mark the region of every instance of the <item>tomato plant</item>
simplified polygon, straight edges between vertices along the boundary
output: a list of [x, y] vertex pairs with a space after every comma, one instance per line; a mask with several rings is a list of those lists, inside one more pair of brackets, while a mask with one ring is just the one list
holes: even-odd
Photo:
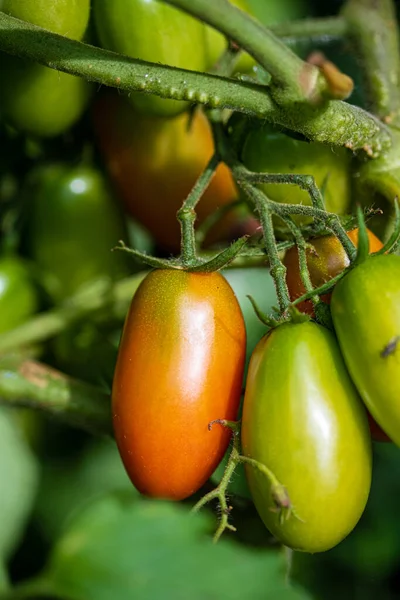
[[332, 298], [331, 309], [335, 329], [344, 358], [351, 376], [361, 396], [374, 419], [398, 446], [400, 442], [400, 411], [398, 402], [399, 390], [399, 350], [398, 346], [400, 321], [400, 257], [393, 255], [383, 255], [369, 258], [349, 272], [335, 287]]
[[[242, 157], [245, 164], [251, 171], [270, 173], [293, 173], [314, 176], [315, 182], [322, 190], [326, 210], [340, 214], [344, 214], [349, 210], [351, 185], [349, 166], [350, 162], [350, 156], [345, 149], [331, 148], [327, 145], [307, 142], [290, 137], [268, 125], [252, 129], [249, 133], [243, 147]], [[270, 184], [262, 184], [262, 188], [270, 199], [278, 202], [310, 205], [311, 201], [307, 192], [294, 185]], [[305, 223], [310, 222], [309, 217], [295, 217], [298, 223]]]
[[80, 286], [95, 279], [104, 278], [115, 279], [127, 273], [124, 255], [110, 252], [125, 235], [125, 228], [122, 218], [102, 173], [89, 166], [71, 166], [60, 162], [41, 167], [30, 175], [30, 183], [26, 191], [31, 203], [29, 219], [27, 226], [28, 244], [31, 254], [45, 277], [47, 288], [54, 300], [60, 301], [77, 291]]
[[210, 431], [207, 426], [215, 419], [235, 420], [239, 406], [246, 347], [246, 336], [242, 313], [230, 286], [219, 273], [199, 274], [180, 271], [156, 270], [149, 274], [134, 297], [125, 324], [119, 351], [113, 385], [112, 398], [114, 430], [118, 446], [128, 474], [139, 491], [147, 495], [178, 500], [189, 496], [199, 489], [213, 472], [226, 451], [230, 437], [229, 431], [216, 424]]
[[[204, 71], [206, 67], [205, 42], [205, 32], [203, 24], [173, 7], [157, 0], [115, 0], [109, 3], [102, 0], [94, 0], [94, 13], [98, 35], [103, 46], [112, 50], [156, 63], [160, 63], [192, 70]], [[152, 95], [133, 93], [128, 98], [135, 108], [146, 114], [169, 117], [176, 115], [187, 109], [188, 103], [177, 100], [164, 100]]]
[[288, 491], [295, 513], [283, 523], [276, 512], [270, 480], [252, 466], [246, 465], [248, 483], [257, 509], [265, 524], [280, 541], [291, 548], [308, 552], [318, 552], [330, 549], [347, 536], [359, 520], [367, 502], [371, 480], [371, 446], [366, 414], [348, 374], [333, 335], [319, 324], [307, 323], [281, 325], [262, 338], [252, 355], [246, 385], [242, 425], [243, 454], [268, 466]]
[[[398, 245], [400, 226], [394, 199], [400, 191], [400, 55], [395, 0], [230, 0], [36, 0], [0, 0], [0, 256], [20, 261], [42, 286], [40, 312], [26, 300], [22, 270], [13, 289], [0, 277], [0, 403], [44, 417], [34, 435], [19, 417], [11, 420], [31, 442], [33, 462], [40, 462], [39, 490], [25, 479], [15, 486], [19, 457], [0, 434], [0, 455], [9, 458], [0, 470], [0, 489], [7, 489], [11, 502], [0, 511], [0, 596], [111, 599], [181, 597], [202, 600], [209, 592], [225, 598], [390, 598], [399, 591], [400, 526], [397, 485], [400, 456], [395, 444], [376, 445], [371, 497], [364, 512], [371, 480], [371, 439], [391, 433], [398, 424], [396, 369], [400, 340], [394, 268], [365, 274], [370, 291], [343, 298], [367, 256], [348, 242], [345, 215], [355, 201], [382, 222], [381, 237], [393, 251]], [[314, 287], [343, 270], [336, 310], [340, 342], [319, 323], [329, 321], [330, 306], [312, 315], [310, 302], [300, 306], [308, 316], [291, 310], [292, 299], [303, 292], [296, 249], [290, 250], [282, 264], [289, 237], [304, 249]], [[20, 542], [15, 555], [1, 553], [24, 483], [31, 516]], [[211, 520], [196, 513], [209, 504], [215, 520], [214, 541], [226, 536], [222, 544], [210, 545]], [[372, 251], [383, 246], [370, 235]], [[18, 322], [11, 311], [19, 311], [28, 307]], [[321, 558], [306, 555], [332, 548]], [[128, 244], [111, 253], [120, 238]], [[304, 552], [283, 552], [282, 544]], [[2, 287], [9, 305], [2, 309]], [[235, 47], [249, 49], [235, 57]]]
[[[95, 132], [109, 173], [129, 213], [148, 229], [160, 245], [169, 250], [178, 251], [180, 242], [180, 231], [176, 213], [213, 153], [213, 143], [209, 125], [203, 113], [197, 110], [190, 123], [187, 113], [173, 119], [147, 118], [134, 113], [125, 100], [110, 94], [102, 97], [95, 106], [94, 113]], [[200, 223], [219, 206], [227, 204], [236, 198], [237, 193], [229, 168], [221, 164], [198, 206], [197, 215]], [[221, 236], [235, 226], [236, 220], [235, 215], [229, 215], [211, 231], [210, 241], [217, 236]]]
[[[307, 247], [307, 263], [312, 284], [316, 288], [327, 282], [344, 270], [351, 263], [343, 247], [336, 236], [325, 236], [308, 240], [313, 248]], [[306, 293], [300, 274], [298, 247], [294, 246], [286, 252], [284, 259], [284, 264], [287, 268], [286, 279], [291, 300], [294, 300]], [[368, 229], [369, 249], [371, 254], [381, 249], [383, 245], [379, 239]], [[295, 305], [300, 311], [313, 316], [314, 312], [313, 306], [311, 300], [306, 300]], [[357, 247], [358, 241], [358, 230], [357, 228], [347, 232], [348, 236]], [[324, 294], [321, 299], [326, 303], [330, 303], [331, 294]]]
[[[73, 125], [82, 114], [89, 101], [91, 88], [85, 80], [35, 63], [10, 56], [2, 55], [1, 65], [2, 83], [0, 90], [0, 107], [5, 116], [17, 129], [42, 137], [52, 137], [60, 134]], [[78, 40], [82, 38], [88, 25], [90, 6], [89, 0], [39, 0], [33, 4], [19, 0], [3, 0], [0, 7], [7, 14], [30, 22], [65, 36]]]

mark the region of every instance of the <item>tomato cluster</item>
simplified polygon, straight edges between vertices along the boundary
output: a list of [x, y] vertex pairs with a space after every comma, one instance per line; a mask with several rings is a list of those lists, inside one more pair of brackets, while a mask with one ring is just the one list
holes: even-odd
[[[339, 543], [356, 525], [364, 510], [370, 490], [372, 469], [371, 434], [375, 439], [390, 438], [400, 445], [400, 414], [397, 408], [397, 383], [400, 306], [400, 256], [376, 255], [350, 270], [335, 287], [330, 301], [335, 334], [312, 320], [296, 319], [271, 329], [258, 343], [251, 357], [245, 387], [241, 435], [243, 455], [269, 468], [277, 479], [271, 480], [251, 463], [245, 465], [251, 496], [264, 523], [281, 542], [295, 549], [310, 552], [324, 551]], [[217, 466], [228, 446], [229, 436], [223, 427], [209, 427], [215, 419], [231, 421], [237, 418], [245, 356], [246, 336], [240, 309], [230, 287], [221, 275], [157, 269], [146, 278], [133, 300], [124, 328], [113, 386], [113, 417], [117, 442], [128, 473], [138, 490], [151, 496], [182, 499], [198, 490]], [[348, 258], [336, 238], [328, 236], [310, 241], [310, 277], [315, 286], [326, 282], [348, 266]], [[287, 252], [288, 280], [292, 301], [303, 293], [294, 247]], [[287, 491], [292, 516], [282, 520], [283, 505], [277, 489], [277, 482]], [[374, 331], [364, 314], [372, 314], [377, 309], [381, 319], [379, 331]], [[370, 252], [381, 250], [383, 244], [369, 231]], [[358, 229], [347, 234], [357, 245]], [[301, 307], [306, 314], [312, 312], [312, 305], [305, 303]], [[380, 292], [382, 299], [381, 306], [376, 301]]]
[[[379, 254], [354, 267], [322, 301], [330, 305], [334, 333], [316, 322], [311, 299], [296, 305], [310, 320], [286, 322], [270, 330], [257, 344], [246, 366], [246, 328], [241, 308], [227, 279], [218, 272], [192, 272], [183, 268], [156, 270], [147, 275], [134, 297], [123, 330], [112, 388], [112, 412], [116, 441], [127, 472], [137, 489], [148, 496], [178, 500], [194, 495], [214, 473], [230, 445], [231, 431], [220, 423], [239, 419], [246, 370], [241, 438], [243, 456], [254, 461], [245, 465], [251, 497], [267, 528], [288, 547], [315, 553], [335, 546], [356, 526], [367, 501], [372, 479], [371, 439], [400, 442], [400, 410], [397, 403], [400, 332], [400, 257]], [[23, 226], [23, 253], [33, 263], [41, 281], [39, 298], [26, 262], [12, 252], [0, 258], [0, 333], [17, 326], [32, 315], [40, 304], [58, 305], [97, 280], [115, 281], [130, 272], [125, 255], [109, 252], [127, 233], [126, 222], [112, 195], [114, 191], [128, 215], [149, 231], [155, 244], [166, 254], [180, 249], [180, 228], [175, 215], [215, 151], [212, 132], [205, 113], [191, 108], [178, 89], [169, 101], [147, 93], [122, 94], [101, 90], [91, 103], [86, 124], [94, 138], [97, 152], [85, 156], [85, 148], [67, 163], [42, 150], [47, 159], [27, 175], [24, 192], [29, 201], [29, 215]], [[2, 0], [1, 10], [73, 39], [93, 41], [107, 49], [157, 63], [199, 71], [213, 69], [226, 42], [215, 30], [159, 0], [73, 0], [66, 12], [64, 0], [37, 3], [34, 11], [28, 2]], [[85, 80], [10, 56], [2, 57], [1, 116], [14, 131], [39, 138], [74, 137], [72, 128], [84, 114], [95, 92]], [[311, 174], [322, 191], [326, 210], [340, 214], [349, 212], [351, 199], [350, 152], [292, 138], [270, 126], [248, 127], [239, 157], [247, 168], [257, 172]], [[337, 237], [326, 236], [309, 240], [306, 257], [313, 287], [319, 287], [351, 265]], [[196, 210], [198, 224], [240, 197], [229, 167], [220, 163]], [[207, 232], [206, 245], [233, 237], [237, 232], [254, 231], [255, 221], [232, 209]], [[305, 294], [296, 245], [284, 255], [287, 285], [292, 302]], [[278, 203], [310, 204], [309, 195], [297, 186], [262, 184], [267, 197]], [[80, 337], [69, 333], [53, 342], [53, 353], [71, 357], [71, 338]], [[254, 61], [244, 52], [236, 68], [249, 72]], [[370, 253], [378, 252], [383, 244], [369, 231]], [[246, 0], [232, 0], [240, 9], [251, 12]], [[274, 477], [269, 479], [253, 462], [271, 469]], [[95, 29], [87, 33], [91, 3]], [[295, 223], [306, 226], [311, 219], [297, 216]], [[357, 246], [358, 229], [347, 233]], [[283, 508], [290, 508], [291, 516], [282, 520]], [[277, 489], [288, 491], [283, 500]], [[98, 332], [88, 335], [96, 341]]]

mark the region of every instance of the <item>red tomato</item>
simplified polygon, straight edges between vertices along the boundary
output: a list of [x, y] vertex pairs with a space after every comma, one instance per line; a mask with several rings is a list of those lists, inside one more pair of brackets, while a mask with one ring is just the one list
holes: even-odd
[[[180, 244], [180, 230], [176, 214], [212, 155], [214, 149], [212, 136], [207, 117], [200, 111], [196, 111], [190, 124], [187, 112], [175, 118], [149, 118], [136, 114], [126, 100], [113, 94], [102, 96], [95, 105], [94, 114], [95, 131], [106, 166], [128, 212], [148, 229], [159, 244], [169, 251], [178, 251]], [[221, 164], [196, 209], [198, 221], [202, 221], [218, 207], [227, 204], [236, 199], [237, 193], [230, 171], [226, 165]], [[219, 236], [227, 235], [238, 220], [231, 212], [215, 229]]]
[[229, 444], [230, 432], [218, 425], [209, 430], [208, 423], [219, 418], [231, 420], [236, 419], [241, 393], [246, 345], [246, 336], [243, 316], [231, 287], [220, 273], [206, 274], [167, 270], [155, 270], [145, 278], [134, 297], [125, 324], [120, 346], [112, 390], [112, 403], [114, 430], [119, 450], [126, 469], [133, 483], [141, 493], [151, 496], [178, 500], [188, 497], [199, 489], [211, 475], [221, 460]]
[[[311, 280], [314, 287], [319, 287], [337, 275], [347, 267], [350, 263], [346, 252], [335, 235], [316, 238], [309, 242], [315, 249], [315, 253], [307, 249], [307, 262], [309, 269]], [[292, 301], [306, 293], [300, 276], [298, 251], [295, 245], [285, 254], [284, 263], [287, 269], [286, 278], [290, 296]], [[371, 253], [376, 252], [383, 247], [382, 243], [371, 231], [367, 230], [369, 239]], [[314, 310], [311, 300], [307, 300], [296, 305], [301, 312], [314, 316]], [[354, 229], [346, 233], [356, 246], [358, 242], [358, 229]], [[327, 294], [320, 297], [324, 302], [330, 303], [331, 294]]]

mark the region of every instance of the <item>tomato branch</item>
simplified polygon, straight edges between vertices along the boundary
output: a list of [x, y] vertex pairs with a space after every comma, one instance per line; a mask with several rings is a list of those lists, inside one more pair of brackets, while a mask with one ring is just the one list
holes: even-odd
[[11, 406], [29, 407], [44, 411], [49, 415], [56, 417], [66, 423], [100, 435], [112, 435], [110, 400], [109, 395], [94, 386], [72, 379], [53, 369], [43, 364], [16, 356], [2, 356], [0, 360], [0, 404]]
[[267, 87], [214, 75], [194, 72], [167, 66], [148, 63], [63, 37], [0, 12], [0, 49], [11, 54], [36, 61], [51, 68], [73, 74], [101, 84], [127, 91], [136, 91], [155, 94], [164, 98], [186, 100], [216, 108], [228, 108], [262, 118], [300, 132], [311, 140], [337, 145], [344, 145], [354, 150], [363, 150], [370, 156], [377, 156], [391, 146], [391, 134], [380, 121], [362, 109], [337, 100], [329, 101], [321, 108], [302, 106], [278, 106], [269, 94]]
[[163, 0], [168, 3], [187, 12], [222, 32], [250, 54], [263, 67], [270, 73], [274, 81], [280, 101], [294, 102], [309, 101], [317, 104], [324, 96], [329, 97], [329, 85], [318, 68], [303, 61], [295, 54], [278, 38], [254, 19], [225, 0], [179, 0]]
[[400, 49], [399, 36], [394, 3], [390, 0], [348, 0], [342, 12], [348, 24], [350, 38], [353, 40], [363, 64], [363, 70], [370, 109], [385, 122], [400, 126]]
[[296, 41], [308, 39], [312, 45], [328, 44], [334, 41], [342, 40], [348, 35], [348, 24], [345, 18], [338, 16], [339, 17], [305, 19], [281, 23], [271, 27], [270, 30], [286, 44], [292, 45], [298, 42]]

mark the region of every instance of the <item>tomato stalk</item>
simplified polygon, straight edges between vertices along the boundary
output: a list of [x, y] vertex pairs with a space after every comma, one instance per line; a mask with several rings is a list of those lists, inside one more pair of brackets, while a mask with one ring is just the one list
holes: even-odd
[[130, 92], [134, 91], [152, 93], [164, 98], [186, 100], [216, 108], [227, 108], [253, 115], [290, 128], [303, 134], [311, 140], [340, 145], [366, 152], [369, 157], [378, 156], [391, 146], [391, 136], [384, 124], [367, 112], [355, 106], [336, 100], [332, 100], [319, 109], [314, 107], [304, 107], [281, 105], [273, 100], [267, 87], [209, 74], [205, 74], [137, 60], [58, 35], [0, 12], [0, 50], [28, 59], [61, 71], [83, 77], [88, 80]]
[[177, 214], [178, 219], [181, 227], [181, 257], [182, 265], [186, 267], [196, 266], [199, 263], [196, 255], [196, 242], [194, 226], [196, 218], [195, 208], [201, 197], [208, 186], [220, 162], [218, 155], [214, 154], [193, 187], [191, 191], [183, 203]]
[[298, 250], [299, 260], [299, 271], [302, 282], [307, 293], [314, 293], [311, 298], [314, 308], [317, 306], [320, 301], [318, 294], [315, 294], [308, 267], [306, 251], [308, 246], [300, 230], [290, 217], [285, 217], [284, 220], [294, 238]]
[[278, 37], [288, 45], [293, 45], [303, 39], [307, 39], [311, 41], [312, 45], [320, 47], [325, 44], [342, 40], [348, 35], [348, 23], [343, 16], [336, 16], [336, 17], [305, 19], [295, 21], [288, 21], [271, 27], [271, 31]]
[[[273, 79], [273, 84], [271, 91], [275, 100], [283, 104], [290, 102], [308, 102], [312, 104], [317, 104], [326, 98], [337, 97], [330, 88], [330, 83], [319, 69], [312, 65], [303, 61], [269, 30], [237, 8], [224, 0], [215, 0], [211, 3], [207, 0], [163, 0], [189, 13], [216, 28], [238, 44], [259, 62], [271, 75]], [[346, 98], [348, 94], [344, 93], [342, 98]]]
[[83, 382], [75, 380], [45, 365], [16, 355], [4, 356], [0, 359], [0, 393], [1, 403], [9, 406], [34, 408], [42, 411], [71, 425], [99, 435], [112, 435], [109, 395], [100, 389]]
[[243, 180], [238, 182], [258, 213], [263, 231], [263, 236], [265, 247], [268, 257], [271, 275], [273, 277], [277, 293], [280, 310], [284, 314], [287, 310], [290, 304], [290, 299], [288, 289], [286, 282], [286, 268], [283, 264], [280, 258], [276, 243], [272, 218], [272, 213], [269, 202], [262, 191]]
[[240, 422], [232, 422], [220, 419], [210, 423], [209, 428], [215, 425], [219, 425], [223, 427], [227, 427], [232, 430], [232, 446], [230, 455], [222, 478], [218, 486], [213, 490], [201, 498], [192, 508], [192, 512], [196, 513], [207, 504], [214, 500], [218, 500], [220, 508], [220, 518], [218, 526], [213, 539], [216, 544], [226, 529], [235, 532], [236, 528], [229, 522], [229, 517], [231, 513], [232, 507], [228, 505], [227, 496], [227, 490], [231, 479], [238, 465], [247, 463], [262, 473], [269, 481], [271, 485], [271, 494], [280, 519], [284, 521], [292, 516], [297, 516], [286, 489], [279, 481], [271, 470], [260, 462], [245, 456], [241, 455], [240, 432]]

